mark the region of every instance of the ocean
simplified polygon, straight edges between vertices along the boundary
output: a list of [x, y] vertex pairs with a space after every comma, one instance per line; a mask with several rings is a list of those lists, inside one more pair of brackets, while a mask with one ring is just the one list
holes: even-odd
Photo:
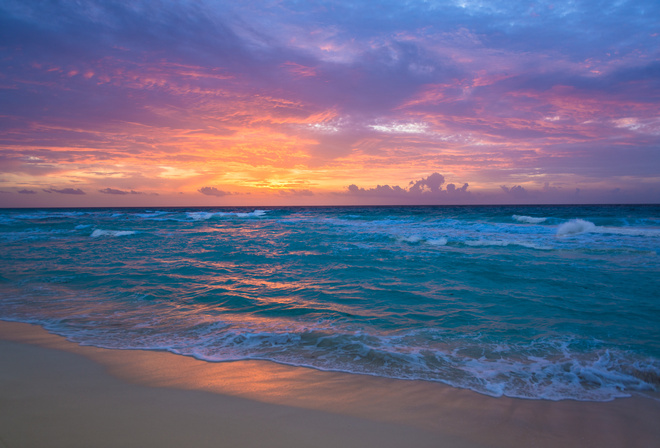
[[499, 206], [202, 208], [0, 209], [0, 319], [36, 324], [79, 344], [116, 349], [163, 350], [212, 362], [255, 359], [318, 369], [412, 380], [434, 381], [488, 395], [550, 400], [606, 401], [660, 389], [660, 206]]

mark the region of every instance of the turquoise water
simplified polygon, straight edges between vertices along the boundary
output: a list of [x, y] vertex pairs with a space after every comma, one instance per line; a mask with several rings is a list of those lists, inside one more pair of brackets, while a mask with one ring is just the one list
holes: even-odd
[[294, 365], [396, 378], [436, 381], [490, 395], [555, 400], [566, 399], [605, 401], [660, 387], [660, 206], [468, 206], [464, 207], [424, 207], [221, 209], [84, 209], [0, 210], [0, 319], [36, 323], [77, 343], [109, 348], [165, 350], [210, 361], [262, 359]]

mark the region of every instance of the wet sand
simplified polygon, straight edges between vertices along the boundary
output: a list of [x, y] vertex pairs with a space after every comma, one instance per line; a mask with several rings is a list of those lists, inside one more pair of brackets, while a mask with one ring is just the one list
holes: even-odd
[[177, 447], [181, 446], [210, 447], [566, 447], [660, 447], [660, 393], [601, 403], [566, 401], [556, 402], [489, 397], [431, 382], [394, 380], [286, 366], [264, 361], [210, 363], [165, 352], [114, 350], [80, 346], [32, 325], [0, 321], [0, 447]]

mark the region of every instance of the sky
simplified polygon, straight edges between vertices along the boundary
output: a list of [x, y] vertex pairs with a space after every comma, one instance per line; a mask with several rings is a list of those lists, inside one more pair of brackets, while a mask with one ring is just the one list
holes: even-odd
[[89, 206], [193, 206], [583, 203], [660, 203], [660, 4], [657, 0], [557, 1], [478, 0], [304, 1], [123, 0], [0, 1], [0, 207]]

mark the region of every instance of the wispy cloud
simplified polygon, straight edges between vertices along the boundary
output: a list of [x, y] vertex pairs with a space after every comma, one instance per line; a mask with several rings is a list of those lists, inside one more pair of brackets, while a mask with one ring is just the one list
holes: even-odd
[[44, 189], [43, 191], [47, 193], [56, 193], [70, 195], [84, 195], [86, 194], [83, 190], [79, 189], [67, 188], [63, 188], [65, 189]]
[[144, 193], [132, 190], [125, 190], [115, 189], [107, 187], [108, 188], [98, 190], [99, 192], [104, 194], [119, 195], [130, 195], [128, 194], [135, 195], [144, 194]]
[[314, 194], [311, 190], [307, 189], [280, 189], [278, 194], [285, 196], [314, 196]]

